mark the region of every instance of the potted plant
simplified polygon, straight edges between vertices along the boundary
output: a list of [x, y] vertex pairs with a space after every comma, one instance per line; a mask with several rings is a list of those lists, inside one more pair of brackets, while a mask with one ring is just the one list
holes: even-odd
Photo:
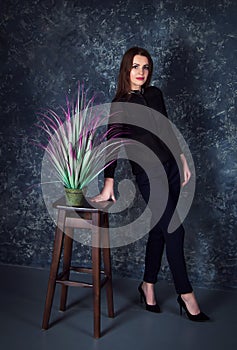
[[[129, 141], [119, 139], [119, 134], [113, 131], [113, 137], [106, 141], [107, 135], [114, 127], [113, 125], [101, 132], [100, 126], [105, 124], [105, 118], [108, 122], [109, 115], [105, 116], [101, 114], [101, 110], [93, 107], [94, 97], [86, 103], [86, 94], [83, 89], [79, 85], [76, 104], [70, 103], [67, 98], [66, 109], [62, 107], [62, 116], [52, 110], [48, 110], [44, 113], [39, 115], [39, 121], [37, 125], [43, 131], [43, 135], [47, 136], [47, 140], [36, 144], [47, 152], [50, 160], [56, 171], [58, 179], [63, 185], [65, 189], [66, 201], [68, 205], [77, 206], [82, 204], [83, 198], [83, 193], [88, 184], [94, 179], [110, 164], [121, 146]], [[105, 162], [105, 158], [110, 161]]]

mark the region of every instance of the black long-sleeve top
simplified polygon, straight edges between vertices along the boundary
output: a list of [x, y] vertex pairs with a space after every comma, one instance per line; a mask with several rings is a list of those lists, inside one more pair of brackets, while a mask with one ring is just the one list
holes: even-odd
[[[120, 111], [117, 121], [114, 125], [113, 131], [109, 133], [108, 138], [113, 137], [114, 133], [119, 133], [119, 137], [132, 139], [141, 143], [150, 148], [158, 157], [162, 164], [164, 163], [174, 156], [179, 156], [182, 152], [181, 148], [169, 122], [164, 121], [167, 118], [160, 117], [159, 113], [155, 113], [154, 111], [158, 111], [164, 116], [168, 118], [162, 93], [160, 89], [151, 85], [142, 92], [138, 91], [132, 91], [129, 98], [125, 97], [112, 102], [127, 102], [125, 103], [116, 103], [111, 105], [111, 109], [114, 113], [113, 106], [114, 104], [116, 113], [116, 109]], [[117, 159], [104, 170], [104, 178], [113, 178], [117, 164]], [[137, 174], [144, 171], [139, 165], [138, 163], [130, 160], [133, 174]], [[145, 128], [132, 124], [140, 119], [138, 118], [147, 118], [141, 123], [144, 123]], [[148, 108], [142, 108], [138, 106], [131, 106], [126, 103], [130, 103], [150, 107]], [[146, 167], [154, 167], [154, 159], [153, 163], [149, 163], [149, 159], [144, 161], [147, 162]], [[154, 134], [145, 127], [147, 122], [152, 129], [154, 128]], [[155, 135], [162, 133], [164, 142], [160, 138]], [[167, 144], [172, 144], [172, 153]], [[128, 120], [133, 121], [131, 124], [127, 123]], [[125, 116], [129, 114], [129, 119]], [[125, 119], [126, 123], [122, 123]], [[121, 113], [121, 107], [123, 110]]]

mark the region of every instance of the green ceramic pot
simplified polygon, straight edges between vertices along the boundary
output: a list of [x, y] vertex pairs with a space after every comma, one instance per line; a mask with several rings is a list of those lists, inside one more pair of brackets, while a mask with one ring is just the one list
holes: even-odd
[[85, 189], [75, 189], [65, 188], [65, 190], [66, 204], [72, 206], [82, 206], [85, 201], [84, 195], [85, 191]]

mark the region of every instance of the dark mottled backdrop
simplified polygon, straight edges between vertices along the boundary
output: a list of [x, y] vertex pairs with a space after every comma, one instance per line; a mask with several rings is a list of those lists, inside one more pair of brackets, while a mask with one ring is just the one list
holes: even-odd
[[[109, 102], [114, 94], [120, 59], [125, 50], [131, 46], [138, 45], [146, 47], [152, 54], [156, 66], [152, 83], [162, 88], [170, 117], [182, 132], [190, 147], [196, 165], [197, 177], [197, 188], [194, 203], [185, 224], [187, 232], [185, 250], [192, 283], [200, 286], [237, 287], [236, 246], [237, 193], [236, 188], [237, 167], [236, 136], [237, 123], [235, 114], [236, 100], [236, 20], [237, 6], [235, 0], [185, 1], [166, 0], [162, 1], [147, 0], [139, 1], [126, 0], [114, 1], [99, 0], [75, 1], [36, 0], [26, 1], [0, 1], [0, 87], [1, 91], [0, 210], [1, 214], [0, 261], [4, 263], [49, 268], [53, 238], [53, 224], [46, 210], [39, 185], [41, 164], [43, 152], [29, 144], [29, 137], [38, 135], [34, 125], [36, 121], [36, 111], [45, 107], [56, 107], [64, 103], [66, 94], [72, 95], [76, 90], [78, 80], [84, 81], [90, 93], [99, 92], [99, 102]], [[142, 278], [146, 237], [136, 243], [113, 250], [113, 267], [115, 273], [135, 278]], [[73, 259], [80, 259], [87, 263], [89, 248], [76, 247]], [[165, 258], [162, 265], [161, 278], [170, 279], [170, 273]], [[129, 212], [129, 217], [140, 206], [138, 202]], [[117, 179], [124, 177], [125, 169], [117, 172]]]

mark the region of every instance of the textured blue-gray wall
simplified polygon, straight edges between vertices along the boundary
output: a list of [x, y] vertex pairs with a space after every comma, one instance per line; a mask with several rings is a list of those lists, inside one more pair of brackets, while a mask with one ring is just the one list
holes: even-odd
[[[237, 6], [235, 0], [196, 1], [154, 0], [134, 1], [130, 0], [110, 1], [103, 0], [71, 1], [24, 1], [8, 0], [0, 4], [0, 109], [1, 124], [0, 141], [0, 209], [1, 215], [0, 262], [14, 264], [41, 267], [48, 267], [50, 263], [54, 227], [45, 207], [39, 187], [42, 152], [29, 144], [29, 137], [38, 135], [33, 125], [36, 121], [35, 113], [46, 106], [54, 108], [64, 103], [66, 94], [70, 96], [76, 91], [77, 81], [83, 80], [90, 93], [99, 92], [98, 102], [109, 102], [115, 91], [116, 79], [122, 54], [131, 46], [138, 45], [145, 47], [152, 53], [155, 65], [153, 83], [163, 89], [169, 115], [183, 134], [190, 147], [196, 166], [197, 178], [197, 188], [193, 205], [185, 224], [187, 234], [185, 248], [190, 276], [193, 283], [200, 286], [237, 287], [236, 246], [237, 193], [236, 188], [237, 166], [237, 123], [235, 113], [236, 101], [236, 20]], [[113, 250], [113, 267], [115, 272], [123, 276], [142, 278], [146, 237], [133, 244]], [[76, 247], [73, 259], [80, 259], [87, 264], [90, 248]], [[171, 279], [166, 259], [164, 259], [160, 278]], [[138, 211], [139, 202], [127, 215], [131, 216]], [[117, 172], [118, 179], [123, 178], [125, 169]]]

